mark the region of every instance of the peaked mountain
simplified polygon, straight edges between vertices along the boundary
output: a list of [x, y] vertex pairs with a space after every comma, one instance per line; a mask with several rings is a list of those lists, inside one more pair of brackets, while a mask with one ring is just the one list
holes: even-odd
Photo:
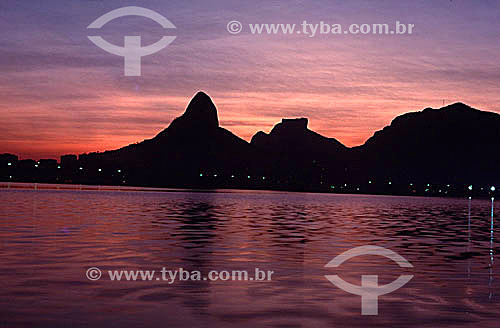
[[218, 175], [240, 172], [247, 172], [252, 153], [250, 144], [229, 131], [219, 126], [217, 110], [210, 97], [203, 92], [198, 92], [192, 99], [183, 114], [173, 120], [169, 126], [153, 138], [139, 143], [130, 145], [117, 150], [100, 153], [94, 153], [79, 156], [89, 165], [96, 166], [108, 166], [119, 163], [128, 167], [128, 179], [142, 185], [163, 185], [184, 186], [192, 184], [195, 178], [202, 174]]

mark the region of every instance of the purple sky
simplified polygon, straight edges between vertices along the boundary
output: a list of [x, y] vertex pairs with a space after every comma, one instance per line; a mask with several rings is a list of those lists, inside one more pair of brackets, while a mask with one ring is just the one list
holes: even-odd
[[[56, 157], [62, 154], [111, 149], [152, 137], [182, 113], [190, 98], [199, 90], [207, 92], [218, 106], [221, 125], [247, 140], [258, 130], [268, 131], [283, 117], [309, 117], [310, 128], [324, 135], [335, 138], [349, 146], [359, 145], [401, 113], [461, 101], [480, 109], [500, 112], [500, 22], [500, 1], [253, 1], [89, 1], [62, 0], [38, 1], [24, 0], [0, 2], [0, 114], [4, 123], [0, 133], [0, 152], [13, 152], [24, 158]], [[142, 58], [142, 77], [123, 77], [123, 58], [103, 51], [88, 40], [86, 36], [98, 34], [111, 43], [122, 45], [124, 35], [141, 35], [144, 46], [156, 42], [165, 32], [157, 23], [142, 17], [123, 17], [112, 21], [96, 32], [85, 27], [106, 12], [125, 6], [139, 6], [151, 9], [168, 18], [177, 28], [166, 33], [178, 36], [171, 45], [156, 54]], [[415, 25], [413, 35], [318, 35], [312, 38], [305, 35], [251, 35], [247, 24], [266, 23], [301, 24], [305, 19], [308, 23], [351, 24], [387, 23], [391, 26], [397, 21]], [[232, 20], [242, 21], [244, 30], [238, 35], [229, 34], [225, 26]]]

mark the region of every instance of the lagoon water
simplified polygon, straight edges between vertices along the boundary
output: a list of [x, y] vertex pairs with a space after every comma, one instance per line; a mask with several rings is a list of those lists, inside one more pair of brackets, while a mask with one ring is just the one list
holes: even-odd
[[[11, 190], [3, 189], [0, 193], [0, 327], [347, 327], [499, 327], [500, 307], [499, 227], [492, 222], [491, 201], [459, 199], [246, 191], [139, 191]], [[107, 270], [159, 270], [163, 269], [197, 271], [205, 274], [212, 270], [274, 270], [271, 281], [149, 281], [110, 281]], [[361, 316], [361, 296], [350, 294], [334, 286], [324, 276], [335, 274], [353, 284], [361, 284], [361, 275], [378, 275], [379, 285], [389, 283], [405, 273], [415, 276], [404, 287], [379, 298], [377, 316]], [[337, 268], [323, 267], [334, 257], [349, 249], [363, 245], [377, 245], [393, 250], [408, 260], [414, 268], [402, 268], [388, 258], [366, 255], [350, 259]], [[103, 273], [98, 281], [87, 280], [86, 270], [97, 266]], [[499, 212], [496, 208], [492, 216], [497, 220]]]

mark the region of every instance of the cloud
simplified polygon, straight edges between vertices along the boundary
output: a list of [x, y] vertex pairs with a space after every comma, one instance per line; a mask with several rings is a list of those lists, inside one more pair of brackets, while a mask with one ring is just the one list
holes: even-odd
[[[88, 24], [101, 15], [124, 5], [123, 1], [23, 1], [14, 5], [2, 3], [0, 7], [3, 11], [0, 52], [0, 116], [9, 123], [0, 133], [1, 151], [10, 151], [28, 155], [73, 152], [112, 149], [153, 136], [184, 110], [191, 96], [201, 88], [212, 96], [218, 108], [221, 124], [247, 140], [258, 130], [268, 131], [284, 117], [309, 117], [310, 128], [349, 145], [358, 145], [398, 115], [404, 113], [459, 100], [483, 109], [498, 111], [500, 107], [500, 70], [496, 56], [500, 47], [493, 32], [498, 25], [498, 5], [461, 2], [404, 3], [397, 2], [266, 1], [262, 4], [228, 1], [143, 1], [140, 5], [161, 12], [177, 26], [176, 30], [167, 32], [178, 36], [173, 43], [159, 53], [142, 58], [142, 77], [123, 77], [123, 58], [109, 54], [88, 41]], [[337, 36], [327, 35], [310, 38], [306, 36], [250, 35], [247, 31], [235, 37], [226, 31], [227, 21], [237, 19], [245, 23], [292, 23], [328, 21], [334, 23], [393, 22], [397, 20], [416, 24], [416, 34], [409, 36]], [[124, 35], [141, 35], [144, 44], [154, 43], [164, 32], [156, 23], [143, 18], [118, 18], [97, 32], [110, 42], [120, 46]]]

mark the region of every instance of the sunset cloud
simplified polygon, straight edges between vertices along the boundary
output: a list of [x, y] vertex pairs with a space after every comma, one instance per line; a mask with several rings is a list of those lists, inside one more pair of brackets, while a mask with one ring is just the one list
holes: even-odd
[[[498, 32], [491, 29], [498, 25], [499, 5], [495, 2], [443, 1], [402, 3], [398, 1], [374, 2], [316, 1], [266, 2], [266, 6], [248, 3], [238, 4], [232, 1], [194, 2], [142, 1], [141, 5], [163, 14], [177, 26], [172, 35], [178, 36], [173, 43], [159, 53], [142, 58], [142, 77], [123, 77], [123, 58], [112, 55], [98, 48], [87, 39], [89, 23], [107, 11], [132, 4], [127, 1], [49, 1], [23, 1], [22, 4], [2, 4], [0, 59], [0, 110], [5, 126], [0, 132], [1, 152], [19, 153], [23, 158], [55, 157], [65, 153], [77, 153], [116, 148], [152, 137], [182, 113], [190, 98], [199, 89], [211, 95], [219, 111], [220, 124], [246, 140], [259, 130], [268, 132], [282, 117], [309, 117], [309, 128], [350, 146], [359, 145], [399, 114], [459, 101], [481, 109], [500, 112], [500, 77]], [[235, 36], [226, 32], [226, 23], [235, 18], [244, 23], [292, 23], [328, 21], [334, 23], [392, 23], [397, 20], [415, 24], [415, 34], [402, 36], [372, 35], [354, 36], [254, 35], [245, 32]], [[142, 35], [144, 45], [155, 42], [164, 33], [156, 24], [145, 18], [119, 18], [101, 30], [103, 37], [111, 43], [122, 44], [124, 35]]]

